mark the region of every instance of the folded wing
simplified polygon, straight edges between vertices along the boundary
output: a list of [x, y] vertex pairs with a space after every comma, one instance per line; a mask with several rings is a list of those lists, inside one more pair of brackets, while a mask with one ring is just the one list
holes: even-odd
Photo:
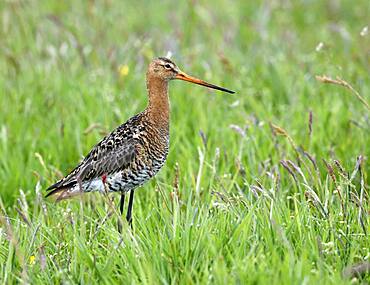
[[97, 178], [110, 175], [127, 168], [134, 159], [136, 155], [136, 145], [134, 139], [126, 140], [122, 140], [115, 144], [113, 138], [107, 137], [92, 149], [82, 162], [64, 178], [49, 187], [47, 190], [53, 190], [45, 196], [48, 197], [61, 191], [65, 191], [73, 187], [78, 183], [87, 182]]

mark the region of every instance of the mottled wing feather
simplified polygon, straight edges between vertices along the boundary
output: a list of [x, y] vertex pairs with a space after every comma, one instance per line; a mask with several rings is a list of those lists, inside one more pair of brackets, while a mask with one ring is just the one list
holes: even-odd
[[136, 153], [135, 141], [133, 139], [120, 141], [119, 143], [115, 145], [111, 143], [114, 138], [110, 136], [102, 140], [99, 144], [95, 146], [80, 164], [68, 175], [63, 179], [46, 189], [49, 190], [65, 187], [76, 184], [78, 180], [82, 182], [91, 180], [106, 175], [112, 174], [129, 166], [129, 165], [134, 158]]
[[83, 166], [78, 174], [82, 181], [91, 180], [98, 177], [102, 177], [103, 175], [107, 175], [115, 173], [118, 171], [126, 168], [134, 158], [136, 148], [132, 141], [130, 142], [126, 142], [118, 147], [113, 149], [107, 149], [98, 153], [94, 158], [94, 156], [88, 161]]

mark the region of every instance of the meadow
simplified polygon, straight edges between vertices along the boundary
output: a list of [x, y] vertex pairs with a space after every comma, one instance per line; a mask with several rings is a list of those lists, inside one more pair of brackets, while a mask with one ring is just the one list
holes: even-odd
[[[4, 284], [22, 283], [41, 284], [364, 284], [370, 283], [369, 193], [370, 153], [370, 64], [369, 1], [276, 1], [146, 1], [67, 1], [5, 0], [0, 3], [0, 282]], [[171, 145], [167, 164], [155, 178], [136, 191], [133, 213], [133, 230], [124, 222], [122, 234], [117, 231], [119, 195], [92, 194], [59, 203], [44, 198], [48, 186], [67, 173], [108, 132], [145, 108], [147, 102], [145, 82], [146, 67], [153, 57], [169, 55], [186, 72], [235, 91], [233, 96], [179, 81], [170, 82], [171, 116]]]

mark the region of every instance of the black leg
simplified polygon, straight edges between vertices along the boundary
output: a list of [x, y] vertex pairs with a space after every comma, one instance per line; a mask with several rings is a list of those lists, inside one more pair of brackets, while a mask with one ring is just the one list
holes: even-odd
[[[124, 204], [125, 196], [125, 192], [121, 192], [120, 207], [120, 212], [122, 216], [123, 213]], [[118, 217], [117, 225], [118, 227], [118, 232], [121, 233], [122, 233], [122, 230], [121, 217]]]
[[125, 198], [125, 194], [123, 191], [121, 194], [120, 207], [120, 211], [121, 215], [123, 214], [124, 202]]
[[134, 190], [131, 190], [129, 200], [128, 208], [126, 218], [127, 221], [131, 227], [132, 229], [132, 214], [133, 202], [134, 194]]

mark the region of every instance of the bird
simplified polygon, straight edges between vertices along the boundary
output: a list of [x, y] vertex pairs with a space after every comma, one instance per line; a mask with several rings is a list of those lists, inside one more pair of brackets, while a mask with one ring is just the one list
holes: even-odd
[[48, 188], [46, 197], [53, 196], [58, 201], [66, 199], [82, 193], [97, 191], [105, 193], [110, 192], [120, 193], [120, 212], [123, 216], [125, 194], [130, 194], [127, 210], [126, 219], [130, 226], [132, 226], [132, 213], [135, 189], [142, 185], [158, 173], [165, 163], [169, 150], [169, 129], [170, 109], [168, 85], [171, 80], [181, 80], [229, 93], [236, 93], [226, 88], [217, 86], [187, 74], [179, 69], [177, 65], [169, 59], [164, 57], [158, 57], [151, 60], [146, 73], [146, 83], [148, 98], [148, 103], [144, 111], [135, 115], [119, 126], [95, 145], [80, 163], [67, 175]]

